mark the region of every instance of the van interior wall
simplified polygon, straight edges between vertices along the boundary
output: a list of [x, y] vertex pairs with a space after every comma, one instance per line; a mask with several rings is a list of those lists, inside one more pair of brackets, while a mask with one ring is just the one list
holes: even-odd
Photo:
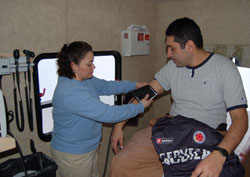
[[[200, 26], [203, 33], [204, 43], [209, 44], [241, 45], [250, 44], [249, 27], [250, 29], [250, 16], [249, 12], [250, 2], [247, 0], [240, 1], [234, 0], [224, 0], [211, 2], [210, 0], [199, 1], [195, 0], [136, 0], [103, 0], [81, 1], [59, 0], [55, 1], [45, 0], [30, 1], [26, 0], [14, 1], [8, 1], [0, 0], [0, 20], [1, 24], [0, 33], [0, 53], [12, 54], [13, 49], [28, 49], [34, 51], [36, 55], [43, 53], [59, 51], [63, 44], [78, 40], [83, 40], [91, 44], [95, 51], [106, 50], [116, 50], [121, 52], [121, 31], [125, 30], [131, 24], [146, 25], [150, 32], [150, 56], [144, 56], [122, 57], [122, 80], [144, 81], [149, 82], [153, 79], [154, 75], [167, 61], [164, 42], [164, 33], [166, 28], [170, 22], [177, 18], [186, 16], [194, 19]], [[37, 134], [37, 129], [30, 133], [27, 122], [27, 115], [25, 111], [25, 129], [23, 133], [17, 130], [15, 121], [10, 123], [10, 129], [20, 144], [25, 155], [31, 153], [29, 145], [30, 138], [34, 141], [37, 151], [41, 151], [49, 155], [49, 147], [50, 143], [46, 143], [40, 140]], [[126, 127], [125, 132], [125, 141], [129, 140], [134, 132], [147, 126], [150, 119], [158, 117], [169, 111], [170, 103], [170, 95], [157, 100], [153, 104], [153, 106], [143, 116], [140, 120], [138, 127]], [[2, 83], [3, 91], [7, 101], [8, 110], [14, 110], [13, 95], [13, 82], [11, 74], [3, 77]], [[103, 171], [106, 156], [108, 140], [111, 129], [111, 127], [104, 127], [103, 134], [102, 144], [100, 148], [100, 172]], [[242, 61], [245, 66], [250, 68], [250, 58], [246, 56]], [[7, 157], [0, 158], [0, 163], [10, 158], [19, 157], [18, 153]], [[22, 73], [21, 76], [21, 89], [24, 88], [24, 81]], [[114, 154], [110, 152], [109, 163]], [[36, 127], [36, 120], [33, 125]], [[24, 95], [23, 89], [21, 94]]]
[[[157, 5], [150, 1], [139, 0], [135, 1], [131, 0], [125, 1], [120, 0], [116, 1], [110, 0], [74, 1], [64, 0], [50, 1], [48, 0], [44, 1], [40, 0], [32, 2], [26, 0], [16, 1], [1, 1], [0, 14], [0, 20], [3, 25], [0, 30], [0, 53], [11, 55], [14, 49], [26, 49], [34, 51], [36, 55], [49, 52], [58, 52], [64, 43], [69, 43], [76, 40], [82, 40], [90, 43], [95, 51], [114, 50], [121, 52], [121, 31], [126, 30], [130, 24], [145, 25], [150, 29], [151, 37], [150, 56], [122, 57], [122, 80], [144, 81], [147, 82], [151, 81], [155, 71], [154, 66], [154, 62], [157, 58], [156, 53], [156, 32], [155, 21]], [[10, 123], [10, 129], [16, 138], [20, 145], [24, 155], [31, 153], [29, 143], [31, 138], [35, 143], [36, 149], [50, 155], [50, 143], [43, 142], [38, 137], [36, 128], [31, 133], [28, 127], [27, 115], [25, 110], [25, 130], [20, 133], [17, 129], [15, 120]], [[11, 75], [5, 75], [2, 80], [3, 92], [6, 98], [8, 110], [14, 110], [13, 91], [13, 81]], [[106, 156], [108, 139], [112, 127], [104, 127], [102, 144], [100, 148], [100, 172], [102, 172]], [[125, 136], [128, 136], [148, 122], [149, 118], [154, 117], [153, 108], [144, 115], [144, 119], [140, 119], [139, 127], [128, 128]], [[0, 158], [0, 163], [6, 161], [7, 159], [19, 157], [18, 153]], [[20, 75], [22, 95], [24, 98], [24, 80], [22, 72]], [[36, 121], [33, 126], [36, 127]], [[26, 110], [25, 104], [23, 109]], [[110, 156], [114, 155], [110, 152]], [[34, 101], [33, 93], [32, 97]]]

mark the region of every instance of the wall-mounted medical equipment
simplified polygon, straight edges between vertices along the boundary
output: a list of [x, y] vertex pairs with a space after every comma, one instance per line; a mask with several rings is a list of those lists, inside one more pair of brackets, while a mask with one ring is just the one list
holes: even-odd
[[[30, 102], [31, 98], [30, 93], [30, 81], [31, 83], [30, 76], [30, 68], [33, 64], [30, 63], [30, 57], [34, 57], [36, 55], [32, 52], [27, 50], [24, 50], [23, 52], [25, 56], [20, 56], [19, 50], [15, 49], [13, 52], [13, 57], [9, 57], [1, 58], [0, 61], [0, 114], [0, 118], [1, 136], [5, 136], [7, 133], [7, 116], [6, 109], [5, 105], [4, 98], [2, 91], [1, 80], [3, 75], [7, 75], [12, 74], [13, 78], [13, 86], [14, 84], [13, 92], [15, 108], [15, 112], [14, 114], [16, 121], [17, 127], [19, 131], [23, 131], [24, 129], [24, 114], [23, 105], [20, 88], [20, 72], [24, 72], [25, 84], [26, 86], [25, 91], [27, 110], [31, 110], [30, 113], [32, 110], [32, 102]], [[28, 77], [29, 85], [29, 95], [28, 92], [28, 88], [26, 82], [26, 76]], [[33, 123], [29, 113], [27, 111], [29, 120], [29, 125], [32, 121], [32, 125]]]
[[[51, 132], [53, 129], [52, 106], [52, 99], [53, 95], [57, 82], [58, 77], [57, 72], [57, 66], [56, 62], [58, 53], [45, 53], [37, 56], [34, 61], [33, 75], [34, 87], [35, 102], [37, 123], [38, 134], [41, 140], [46, 141], [46, 142], [51, 140]], [[99, 78], [107, 80], [121, 80], [121, 56], [119, 52], [115, 51], [98, 51], [94, 53], [94, 64], [96, 67], [94, 71], [93, 75]], [[101, 96], [100, 98], [104, 103], [112, 105], [117, 104], [121, 104], [121, 95], [114, 95], [110, 96]]]
[[[15, 59], [14, 57], [9, 57], [7, 58], [1, 58], [0, 61], [0, 75], [8, 75], [16, 72], [16, 68]], [[18, 68], [19, 72], [22, 72], [27, 71], [27, 66], [28, 66], [26, 62], [26, 57], [22, 56], [20, 56], [18, 60]]]
[[129, 26], [126, 31], [122, 31], [122, 55], [125, 56], [148, 55], [149, 55], [150, 43], [150, 35], [149, 31], [145, 25], [140, 26], [138, 25], [133, 24]]
[[[24, 71], [25, 89], [25, 90], [26, 108], [27, 112], [29, 127], [30, 131], [33, 131], [33, 101], [31, 97], [31, 65], [33, 66], [30, 61], [30, 59], [35, 57], [35, 53], [31, 51], [25, 50], [23, 50], [24, 55], [25, 53], [27, 64], [27, 71], [28, 72]], [[27, 75], [27, 80], [26, 78]]]

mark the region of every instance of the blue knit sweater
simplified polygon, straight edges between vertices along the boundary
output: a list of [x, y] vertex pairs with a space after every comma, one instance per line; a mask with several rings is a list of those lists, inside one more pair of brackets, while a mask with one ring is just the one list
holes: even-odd
[[87, 153], [92, 151], [98, 147], [102, 133], [102, 122], [111, 123], [122, 121], [135, 116], [144, 111], [144, 107], [142, 103], [136, 104], [131, 104], [119, 106], [117, 105], [111, 106], [100, 101], [99, 96], [102, 95], [108, 95], [126, 93], [131, 90], [135, 89], [135, 82], [125, 81], [107, 81], [99, 79], [95, 77], [87, 80], [79, 81], [65, 77], [59, 77], [57, 86], [55, 90], [52, 103], [53, 107], [53, 111], [54, 129], [52, 133], [52, 137], [51, 146], [55, 149], [63, 152], [76, 154]]

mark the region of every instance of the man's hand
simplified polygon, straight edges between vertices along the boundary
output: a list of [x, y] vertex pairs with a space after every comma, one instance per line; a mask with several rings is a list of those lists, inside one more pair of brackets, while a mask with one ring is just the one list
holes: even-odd
[[213, 152], [200, 162], [197, 166], [193, 172], [191, 177], [219, 177], [221, 172], [223, 168], [224, 163], [226, 159], [226, 158], [221, 155], [220, 152], [216, 151], [213, 151]]
[[111, 139], [112, 147], [114, 153], [117, 154], [119, 151], [119, 146], [121, 150], [122, 148], [123, 150], [124, 142], [124, 135], [122, 125], [116, 124], [118, 125], [114, 126]]
[[145, 82], [136, 82], [136, 87], [137, 89], [143, 87], [150, 84], [147, 83]]

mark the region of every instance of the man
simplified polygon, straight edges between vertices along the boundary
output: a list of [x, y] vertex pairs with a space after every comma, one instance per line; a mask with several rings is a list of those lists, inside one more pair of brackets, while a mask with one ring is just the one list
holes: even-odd
[[[172, 59], [155, 75], [155, 79], [149, 84], [160, 94], [166, 91], [171, 90], [173, 101], [170, 114], [172, 116], [180, 115], [198, 120], [214, 128], [223, 123], [226, 123], [226, 112], [229, 112], [232, 120], [232, 124], [225, 136], [218, 146], [220, 150], [215, 150], [198, 164], [192, 174], [192, 177], [218, 177], [226, 160], [225, 153], [231, 154], [240, 142], [248, 128], [248, 119], [246, 111], [247, 106], [247, 102], [241, 79], [238, 71], [235, 65], [228, 59], [222, 56], [208, 52], [203, 49], [203, 40], [199, 26], [192, 20], [188, 18], [182, 18], [176, 20], [170, 24], [166, 31], [166, 48], [168, 57]], [[151, 141], [151, 128], [149, 127], [135, 134], [135, 135], [123, 150], [123, 129], [125, 122], [121, 122], [115, 126], [112, 139], [112, 148], [117, 155], [113, 158], [111, 166], [111, 177], [129, 177], [133, 176], [140, 177], [161, 177], [163, 173], [162, 168]], [[118, 154], [118, 143], [122, 149]]]

